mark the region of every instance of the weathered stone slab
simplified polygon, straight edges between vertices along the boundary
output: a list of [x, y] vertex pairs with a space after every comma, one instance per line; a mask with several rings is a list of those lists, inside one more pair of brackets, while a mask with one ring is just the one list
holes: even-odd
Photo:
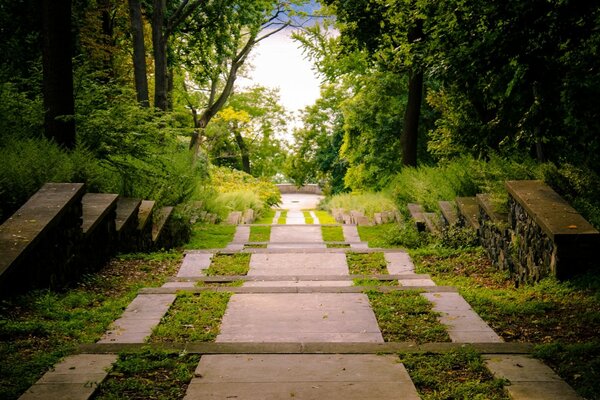
[[116, 246], [119, 251], [126, 252], [135, 250], [136, 238], [136, 230], [138, 226], [138, 216], [141, 200], [134, 198], [126, 198], [120, 196], [117, 201], [115, 224], [115, 228], [117, 232], [117, 241]]
[[316, 399], [397, 399], [400, 393], [402, 399], [412, 400], [420, 398], [405, 368], [395, 356], [359, 355], [257, 355], [215, 355], [203, 356], [188, 389], [185, 400], [218, 398], [257, 399], [282, 399], [287, 398]]
[[153, 328], [158, 324], [175, 299], [175, 294], [139, 294], [130, 304], [124, 312], [122, 316], [113, 323], [110, 330], [104, 334], [98, 343], [143, 343], [152, 332]]
[[244, 249], [244, 244], [249, 241], [250, 231], [250, 226], [242, 226], [238, 225], [235, 232], [234, 237], [231, 243], [227, 245], [226, 250], [234, 251], [238, 251]]
[[460, 294], [456, 293], [422, 293], [423, 296], [433, 303], [433, 310], [440, 313], [439, 321], [447, 327], [448, 334], [453, 342], [475, 343], [480, 342], [490, 343], [491, 342], [502, 342], [502, 340], [473, 310]]
[[251, 276], [270, 275], [299, 275], [348, 275], [348, 269], [345, 254], [316, 253], [314, 254], [252, 254], [250, 261], [250, 269], [247, 275]]
[[319, 219], [314, 211], [311, 211], [309, 212], [311, 216], [313, 219], [313, 223], [317, 225], [317, 224], [321, 224], [320, 223]]
[[84, 235], [94, 230], [95, 227], [102, 223], [103, 220], [109, 216], [111, 216], [113, 220], [112, 226], [114, 231], [115, 226], [114, 219], [116, 212], [117, 202], [119, 195], [117, 194], [93, 193], [86, 193], [82, 199], [82, 230]]
[[156, 243], [160, 243], [161, 236], [172, 213], [174, 208], [171, 205], [166, 207], [162, 207], [158, 210], [152, 229], [152, 240]]
[[384, 256], [387, 263], [387, 267], [388, 273], [393, 275], [414, 272], [415, 268], [409, 255], [405, 252], [385, 252]]
[[353, 225], [343, 225], [342, 228], [344, 238], [345, 242], [350, 243], [360, 243], [361, 241], [358, 231], [357, 227]]
[[542, 362], [525, 355], [511, 355], [491, 354], [483, 356], [487, 367], [496, 378], [507, 379], [511, 383], [505, 387], [513, 400], [546, 400], [550, 399], [565, 400], [578, 400], [582, 399], [566, 382], [562, 381], [558, 375]]
[[212, 257], [212, 254], [197, 254], [191, 253], [185, 255], [183, 259], [182, 264], [177, 274], [177, 277], [199, 277], [205, 275], [204, 270], [208, 268], [210, 265]]
[[286, 224], [291, 225], [302, 225], [306, 224], [306, 223], [303, 212], [291, 210], [287, 212], [286, 219]]
[[232, 225], [237, 225], [241, 223], [242, 219], [242, 212], [236, 211], [232, 211], [227, 218], [226, 223]]
[[425, 225], [428, 231], [434, 234], [439, 234], [441, 231], [441, 226], [442, 224], [440, 218], [437, 214], [433, 213], [424, 213], [423, 216], [423, 220], [424, 218]]
[[436, 284], [430, 279], [406, 279], [402, 280], [398, 280], [398, 282], [401, 286], [414, 287], [436, 286]]
[[318, 281], [296, 280], [283, 280], [279, 281], [248, 281], [244, 283], [243, 287], [339, 287], [352, 286], [353, 283], [350, 281]]
[[458, 222], [458, 215], [456, 209], [455, 203], [448, 201], [439, 201], [438, 203], [441, 213], [443, 221], [444, 221], [445, 225], [450, 226], [456, 225]]
[[136, 250], [141, 251], [145, 251], [150, 249], [152, 245], [153, 214], [155, 206], [155, 201], [143, 200], [140, 205], [138, 212], [138, 221]]
[[456, 202], [459, 212], [459, 219], [464, 225], [472, 228], [478, 231], [479, 227], [478, 217], [479, 207], [475, 197], [457, 197]]
[[110, 367], [117, 359], [117, 355], [111, 354], [78, 354], [80, 355], [69, 356], [59, 363], [55, 365], [53, 369], [45, 374], [29, 389], [19, 398], [22, 400], [45, 400], [49, 399], [74, 400], [86, 400], [91, 396], [98, 385], [106, 376]]
[[425, 211], [421, 205], [414, 203], [408, 203], [407, 206], [410, 215], [416, 226], [419, 231], [424, 231], [426, 227], [424, 216]]
[[362, 342], [382, 342], [383, 340], [367, 296], [361, 293], [307, 293], [299, 294], [278, 293], [274, 294], [236, 294], [232, 296], [222, 322], [221, 332], [215, 341], [222, 342], [335, 342], [351, 341]]
[[289, 226], [279, 225], [271, 227], [271, 232], [270, 243], [276, 244], [277, 243], [295, 243], [299, 244], [310, 243], [322, 243], [323, 241], [321, 230], [320, 226]]

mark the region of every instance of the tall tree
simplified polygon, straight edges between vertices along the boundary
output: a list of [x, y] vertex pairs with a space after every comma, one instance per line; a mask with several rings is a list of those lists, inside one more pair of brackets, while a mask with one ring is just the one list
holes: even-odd
[[149, 106], [149, 98], [145, 46], [143, 20], [140, 0], [128, 0], [129, 5], [132, 37], [133, 43], [133, 56], [134, 76], [137, 100], [142, 106], [147, 107]]
[[73, 149], [76, 144], [74, 112], [72, 53], [71, 0], [42, 0], [42, 9], [43, 71], [43, 85], [45, 116], [44, 121], [45, 135], [66, 148]]

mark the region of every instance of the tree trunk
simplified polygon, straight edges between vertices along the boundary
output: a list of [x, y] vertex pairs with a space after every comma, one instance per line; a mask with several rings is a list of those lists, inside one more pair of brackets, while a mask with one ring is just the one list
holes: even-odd
[[408, 93], [408, 99], [404, 121], [404, 130], [401, 137], [402, 159], [402, 164], [406, 166], [417, 166], [417, 154], [418, 132], [420, 114], [423, 89], [423, 73], [411, 71], [409, 74]]
[[168, 108], [168, 94], [167, 51], [167, 38], [164, 33], [164, 15], [166, 6], [164, 0], [153, 0], [152, 31], [153, 51], [155, 62], [155, 83], [154, 106], [165, 112]]
[[72, 150], [76, 144], [74, 113], [73, 80], [72, 65], [71, 9], [71, 0], [42, 0], [42, 12], [43, 24], [42, 28], [43, 44], [43, 87], [45, 116], [44, 121], [45, 135], [49, 138], [54, 140], [60, 145]]
[[250, 175], [251, 171], [250, 166], [249, 151], [248, 147], [243, 138], [237, 127], [234, 127], [234, 136], [237, 144], [240, 150], [242, 163], [242, 170]]
[[129, 4], [131, 28], [133, 43], [133, 56], [134, 76], [137, 100], [142, 107], [149, 107], [149, 102], [146, 59], [145, 56], [145, 50], [144, 33], [142, 16], [140, 0], [129, 0]]

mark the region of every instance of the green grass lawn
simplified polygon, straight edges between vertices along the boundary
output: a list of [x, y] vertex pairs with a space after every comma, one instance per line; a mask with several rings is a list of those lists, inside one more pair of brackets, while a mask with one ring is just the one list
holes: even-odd
[[393, 236], [396, 230], [396, 224], [386, 224], [370, 226], [358, 226], [357, 228], [361, 241], [368, 242], [370, 248], [397, 248], [402, 246], [393, 243]]
[[209, 342], [214, 341], [219, 332], [220, 324], [228, 303], [231, 293], [223, 292], [202, 292], [197, 294], [182, 292], [177, 297], [175, 301], [160, 323], [154, 330], [150, 338], [150, 342], [156, 343], [161, 342]]
[[62, 357], [73, 353], [79, 344], [96, 342], [107, 329], [111, 322], [118, 318], [142, 287], [156, 287], [162, 285], [167, 277], [175, 274], [181, 262], [182, 255], [178, 252], [164, 252], [160, 253], [123, 255], [113, 260], [98, 272], [86, 276], [71, 289], [59, 292], [44, 290], [38, 290], [0, 302], [0, 356], [3, 360], [0, 364], [0, 399], [16, 399]]
[[444, 326], [437, 321], [437, 313], [432, 311], [432, 304], [416, 291], [411, 290], [407, 291], [397, 291], [386, 293], [382, 293], [374, 291], [366, 291], [385, 341], [390, 342], [413, 341], [418, 343], [433, 342], [448, 342], [450, 339]]
[[342, 226], [321, 226], [321, 230], [324, 242], [344, 242], [345, 240], [343, 233]]
[[[386, 275], [388, 274], [386, 261], [383, 253], [360, 253], [348, 252], [346, 255], [347, 262], [350, 274], [355, 275]], [[353, 281], [355, 286], [378, 286], [382, 285], [395, 286], [399, 283], [395, 280], [391, 281], [382, 281], [371, 279], [354, 279]]]
[[286, 210], [282, 210], [280, 214], [280, 216], [277, 221], [277, 224], [286, 224], [287, 214], [288, 211]]
[[249, 241], [252, 242], [268, 242], [270, 239], [271, 230], [271, 226], [251, 226], [250, 229], [250, 234]]
[[200, 359], [200, 355], [194, 354], [171, 353], [148, 350], [141, 353], [127, 354], [121, 354], [107, 378], [98, 387], [92, 398], [96, 400], [106, 400], [121, 399], [125, 400], [146, 399], [183, 399], [189, 383], [193, 377], [194, 371]]
[[255, 221], [254, 220], [254, 224], [272, 224], [275, 214], [275, 210], [269, 208], [269, 209], [263, 212], [261, 217]]
[[237, 253], [235, 254], [216, 254], [212, 257], [210, 266], [206, 271], [207, 276], [229, 276], [246, 275], [249, 270], [250, 254], [246, 253]]
[[333, 217], [329, 212], [322, 210], [315, 210], [314, 212], [319, 220], [320, 224], [333, 224], [337, 223]]
[[190, 241], [185, 247], [187, 249], [212, 249], [225, 248], [233, 239], [236, 230], [236, 226], [230, 225], [200, 224], [195, 224], [192, 228], [192, 235]]
[[314, 224], [314, 220], [311, 214], [310, 215], [310, 211], [303, 211], [303, 214], [305, 221], [306, 224]]

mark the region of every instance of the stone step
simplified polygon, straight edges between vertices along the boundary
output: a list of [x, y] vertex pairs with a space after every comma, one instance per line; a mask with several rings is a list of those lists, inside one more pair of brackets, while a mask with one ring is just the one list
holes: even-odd
[[441, 231], [442, 222], [439, 216], [435, 213], [425, 213], [424, 212], [423, 217], [427, 230], [433, 234], [439, 234]]
[[104, 229], [107, 229], [113, 236], [116, 232], [115, 224], [117, 203], [119, 195], [117, 194], [93, 193], [88, 193], [83, 196], [82, 203], [82, 230], [85, 236], [91, 235], [100, 226]]
[[166, 232], [167, 228], [167, 224], [170, 217], [173, 212], [174, 207], [170, 206], [161, 207], [157, 212], [154, 218], [152, 229], [152, 241], [154, 242], [155, 248], [160, 248], [160, 244], [164, 241], [165, 237], [168, 233]]
[[290, 398], [307, 399], [378, 399], [382, 400], [393, 399], [418, 400], [419, 396], [404, 366], [399, 361], [397, 356], [363, 355], [290, 355], [257, 354], [253, 355], [207, 355], [202, 357], [188, 388], [185, 400], [216, 398], [265, 399], [286, 399]]
[[0, 296], [33, 286], [46, 286], [53, 275], [56, 268], [65, 266], [72, 258], [74, 248], [81, 238], [81, 201], [86, 190], [83, 183], [47, 183], [7, 220], [0, 227]]
[[137, 229], [139, 224], [138, 217], [141, 200], [136, 198], [131, 198], [119, 197], [117, 204], [115, 225], [117, 233], [117, 241], [115, 246], [118, 251], [123, 252], [130, 252], [135, 250], [136, 246], [138, 232]]
[[410, 216], [419, 231], [425, 231], [426, 225], [424, 215], [425, 211], [421, 205], [414, 203], [408, 203], [407, 206]]
[[479, 227], [478, 217], [479, 211], [479, 207], [475, 197], [456, 197], [456, 203], [458, 208], [459, 214], [459, 219], [464, 225], [472, 228], [478, 231]]
[[149, 250], [152, 246], [153, 213], [155, 208], [155, 201], [147, 200], [142, 200], [138, 212], [138, 218], [137, 237], [136, 250], [139, 251]]
[[525, 355], [488, 354], [483, 356], [486, 366], [496, 378], [508, 380], [509, 384], [505, 386], [512, 400], [547, 400], [551, 399], [562, 400], [583, 400], [578, 394], [551, 369], [542, 362]]
[[449, 201], [440, 201], [438, 202], [444, 224], [447, 226], [453, 226], [459, 223], [458, 216], [456, 208], [456, 203]]

